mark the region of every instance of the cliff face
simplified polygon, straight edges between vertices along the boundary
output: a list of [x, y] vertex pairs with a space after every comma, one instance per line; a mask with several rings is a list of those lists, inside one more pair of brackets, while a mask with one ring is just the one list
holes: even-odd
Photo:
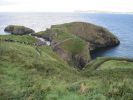
[[[51, 28], [46, 30], [47, 31], [37, 33], [36, 35], [43, 37], [45, 37], [49, 36], [52, 42], [51, 44], [53, 48], [53, 50], [65, 60], [68, 62], [73, 62], [75, 66], [80, 67], [78, 68], [83, 68], [86, 64], [87, 62], [91, 60], [90, 52], [96, 50], [100, 48], [110, 47], [118, 45], [120, 43], [116, 36], [115, 36], [105, 28], [93, 24], [82, 22], [71, 22], [73, 23], [68, 23], [64, 24], [56, 25], [51, 26]], [[89, 56], [86, 56], [87, 55]]]

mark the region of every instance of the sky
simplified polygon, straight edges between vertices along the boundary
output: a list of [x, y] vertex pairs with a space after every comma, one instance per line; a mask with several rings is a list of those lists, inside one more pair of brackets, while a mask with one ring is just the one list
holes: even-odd
[[91, 11], [89, 10], [101, 11], [118, 12], [133, 12], [133, 0], [0, 0], [0, 12], [66, 12], [83, 11]]

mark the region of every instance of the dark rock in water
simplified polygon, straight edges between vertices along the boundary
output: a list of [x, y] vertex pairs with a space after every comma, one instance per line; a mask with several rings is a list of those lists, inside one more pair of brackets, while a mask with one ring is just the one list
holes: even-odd
[[35, 31], [31, 29], [24, 26], [12, 25], [10, 25], [6, 27], [4, 31], [15, 35], [24, 35], [34, 33]]

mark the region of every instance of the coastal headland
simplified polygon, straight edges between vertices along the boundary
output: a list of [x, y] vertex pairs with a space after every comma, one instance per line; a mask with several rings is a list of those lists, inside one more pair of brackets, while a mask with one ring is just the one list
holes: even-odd
[[51, 28], [37, 32], [32, 29], [28, 28], [24, 26], [14, 25], [10, 25], [5, 28], [5, 32], [12, 33], [9, 35], [0, 35], [0, 100], [7, 100], [12, 99], [23, 100], [131, 100], [133, 97], [133, 59], [114, 57], [97, 57], [96, 59], [92, 59], [91, 52], [96, 51], [102, 48], [114, 47], [120, 44], [120, 40], [112, 33], [107, 29], [101, 26], [95, 25], [90, 23], [82, 22], [73, 22], [57, 25], [52, 25]]

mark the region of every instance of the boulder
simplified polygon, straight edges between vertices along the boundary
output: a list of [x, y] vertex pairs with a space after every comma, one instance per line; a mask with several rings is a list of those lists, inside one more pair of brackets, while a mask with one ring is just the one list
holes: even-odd
[[16, 35], [24, 35], [34, 33], [35, 31], [31, 29], [24, 26], [12, 25], [7, 26], [4, 30], [6, 32]]

